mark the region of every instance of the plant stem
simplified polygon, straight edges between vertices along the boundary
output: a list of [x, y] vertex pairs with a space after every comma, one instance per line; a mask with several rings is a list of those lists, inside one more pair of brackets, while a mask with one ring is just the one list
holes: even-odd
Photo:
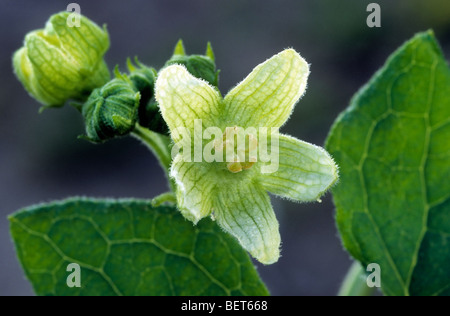
[[164, 203], [171, 203], [175, 205], [177, 202], [175, 194], [172, 192], [165, 192], [167, 193], [163, 193], [157, 196], [152, 199], [152, 206], [157, 207]]
[[169, 183], [169, 186], [172, 192], [175, 192], [175, 184], [171, 178], [170, 179], [169, 173], [171, 162], [171, 149], [170, 151], [171, 140], [169, 137], [152, 131], [137, 124], [132, 134], [135, 137], [142, 141], [152, 152], [155, 155], [164, 171]]
[[376, 288], [370, 288], [366, 283], [366, 276], [365, 271], [361, 264], [356, 260], [352, 265], [347, 273], [341, 286], [338, 293], [338, 296], [371, 296]]

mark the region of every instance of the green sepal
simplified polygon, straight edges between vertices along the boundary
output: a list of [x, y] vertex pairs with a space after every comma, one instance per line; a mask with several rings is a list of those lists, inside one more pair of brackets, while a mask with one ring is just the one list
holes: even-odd
[[209, 42], [208, 43], [205, 55], [200, 55], [196, 54], [190, 55], [186, 55], [183, 44], [181, 40], [179, 40], [175, 48], [173, 56], [166, 62], [165, 66], [176, 64], [184, 65], [191, 74], [196, 77], [205, 80], [210, 84], [217, 88], [218, 84], [218, 80], [219, 72], [216, 68], [213, 51], [211, 46]]
[[176, 45], [174, 51], [173, 55], [178, 55], [185, 56], [186, 54], [184, 46], [182, 39], [179, 39], [179, 40]]

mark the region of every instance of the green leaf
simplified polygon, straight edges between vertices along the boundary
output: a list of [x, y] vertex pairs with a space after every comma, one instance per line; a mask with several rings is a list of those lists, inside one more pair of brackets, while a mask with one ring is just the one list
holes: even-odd
[[[11, 231], [18, 255], [27, 276], [38, 295], [268, 295], [267, 290], [258, 275], [248, 256], [233, 238], [222, 232], [215, 223], [209, 220], [204, 220], [196, 226], [185, 220], [174, 207], [151, 207], [151, 201], [129, 200], [95, 200], [80, 198], [75, 198], [64, 201], [40, 205], [29, 208], [10, 216]], [[81, 287], [67, 287], [66, 280], [71, 272], [65, 271], [70, 263], [78, 263], [81, 268]]]
[[362, 90], [356, 94], [349, 107], [336, 121], [330, 133], [326, 146], [340, 167], [341, 182], [333, 191], [337, 212], [337, 222], [344, 245], [351, 254], [365, 265], [372, 263], [380, 263], [382, 290], [386, 295], [450, 295], [450, 289], [450, 181], [450, 71], [432, 31], [419, 34], [405, 44], [390, 57], [386, 64]]

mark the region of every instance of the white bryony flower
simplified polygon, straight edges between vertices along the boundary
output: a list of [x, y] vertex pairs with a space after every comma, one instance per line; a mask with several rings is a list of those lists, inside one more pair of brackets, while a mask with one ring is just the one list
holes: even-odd
[[[266, 147], [272, 148], [271, 156], [276, 153], [277, 169], [267, 172], [272, 162], [261, 159], [261, 152], [256, 156], [249, 155], [250, 151], [263, 143], [261, 128], [271, 128], [276, 130], [287, 121], [295, 105], [306, 90], [309, 67], [305, 60], [293, 49], [286, 49], [258, 66], [240, 83], [223, 98], [217, 89], [206, 82], [193, 76], [182, 65], [171, 65], [161, 71], [155, 84], [156, 98], [175, 144], [181, 144], [187, 140], [179, 132], [180, 128], [188, 132], [192, 140], [198, 133], [194, 125], [201, 120], [201, 128], [218, 128], [222, 132], [207, 143], [203, 137], [201, 150], [208, 149], [219, 155], [230, 150], [235, 153], [234, 160], [209, 162], [204, 159], [186, 159], [185, 153], [180, 152], [172, 159], [171, 174], [177, 184], [177, 204], [183, 215], [195, 224], [201, 219], [211, 215], [224, 230], [234, 236], [247, 251], [263, 264], [271, 264], [278, 260], [280, 253], [280, 240], [279, 227], [267, 191], [279, 196], [298, 201], [316, 201], [338, 180], [338, 168], [328, 153], [322, 148], [283, 134], [270, 134]], [[245, 129], [253, 127], [256, 132], [245, 135], [246, 149], [234, 145], [234, 135], [231, 144], [228, 137], [237, 127]], [[192, 144], [193, 153], [198, 148]]]

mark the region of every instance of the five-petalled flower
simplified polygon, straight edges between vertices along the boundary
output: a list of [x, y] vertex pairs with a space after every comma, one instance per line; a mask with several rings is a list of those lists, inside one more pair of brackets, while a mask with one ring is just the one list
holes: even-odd
[[[173, 159], [170, 173], [177, 185], [177, 203], [180, 210], [185, 217], [195, 223], [207, 216], [211, 215], [223, 229], [235, 237], [246, 250], [259, 261], [265, 264], [271, 264], [278, 260], [280, 253], [280, 241], [279, 227], [267, 191], [279, 196], [298, 201], [315, 201], [338, 179], [337, 167], [328, 153], [322, 148], [280, 133], [278, 137], [278, 167], [275, 172], [267, 173], [261, 171], [268, 162], [255, 160], [226, 162], [186, 161], [180, 152]], [[292, 49], [286, 49], [258, 66], [240, 83], [223, 98], [217, 90], [206, 82], [193, 76], [182, 65], [171, 65], [161, 71], [156, 82], [156, 98], [175, 144], [181, 140], [181, 136], [174, 132], [181, 127], [190, 131], [194, 135], [194, 122], [201, 120], [203, 127], [219, 127], [226, 134], [227, 127], [279, 128], [287, 121], [295, 105], [305, 91], [310, 68], [303, 58]]]

